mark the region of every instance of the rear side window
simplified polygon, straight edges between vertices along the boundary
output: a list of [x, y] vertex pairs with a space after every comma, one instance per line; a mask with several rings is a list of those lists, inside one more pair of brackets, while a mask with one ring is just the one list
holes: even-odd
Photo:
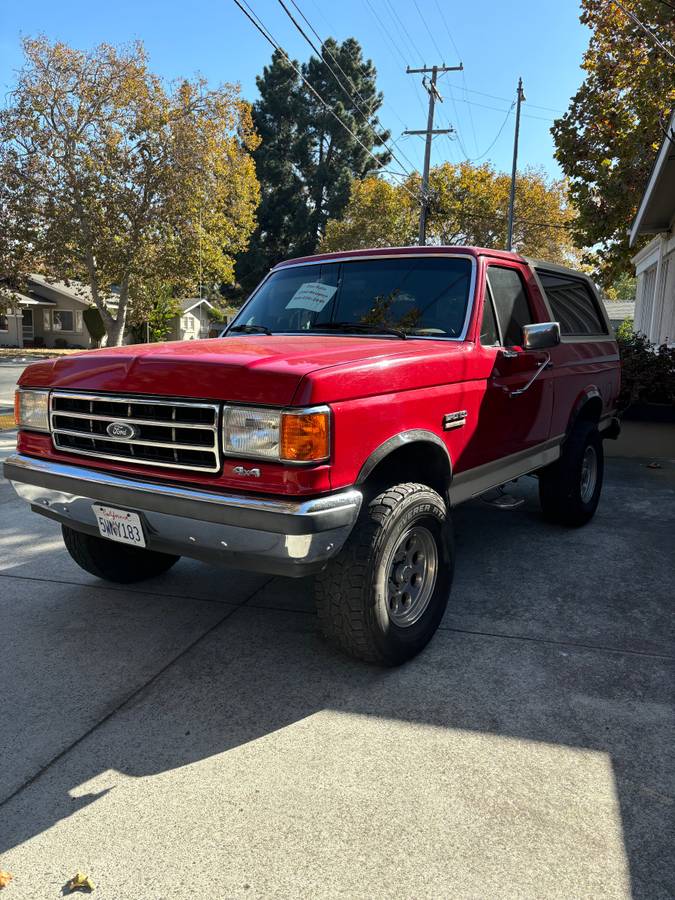
[[604, 335], [608, 333], [604, 320], [599, 311], [596, 299], [585, 281], [565, 274], [536, 270], [551, 308], [554, 320], [560, 322], [561, 335], [574, 336]]
[[531, 324], [533, 320], [526, 293], [525, 286], [519, 273], [514, 269], [489, 266], [487, 278], [489, 289], [494, 305], [504, 346], [513, 346], [522, 344], [522, 327], [527, 324]]

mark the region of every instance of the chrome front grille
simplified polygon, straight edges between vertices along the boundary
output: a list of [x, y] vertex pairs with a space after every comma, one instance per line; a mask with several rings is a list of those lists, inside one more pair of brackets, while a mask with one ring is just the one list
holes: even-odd
[[[54, 446], [69, 453], [147, 465], [217, 473], [220, 468], [219, 429], [219, 405], [199, 402], [162, 400], [146, 397], [126, 397], [53, 391], [50, 396], [50, 424]], [[112, 435], [107, 428], [117, 422]]]

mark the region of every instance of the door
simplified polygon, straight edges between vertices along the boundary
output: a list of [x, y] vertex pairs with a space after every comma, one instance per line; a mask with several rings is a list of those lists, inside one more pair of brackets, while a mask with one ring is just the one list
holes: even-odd
[[[484, 304], [480, 338], [481, 352], [489, 358], [489, 374], [480, 413], [482, 440], [488, 449], [488, 457], [494, 460], [517, 454], [537, 453], [536, 448], [549, 440], [553, 405], [553, 387], [547, 366], [549, 355], [544, 351], [531, 351], [522, 349], [522, 329], [524, 325], [547, 320], [545, 308], [532, 298], [520, 265], [488, 265], [486, 272]], [[528, 384], [539, 371], [538, 377]]]
[[23, 346], [31, 347], [34, 340], [34, 334], [33, 311], [29, 309], [23, 309], [22, 314], [22, 338]]

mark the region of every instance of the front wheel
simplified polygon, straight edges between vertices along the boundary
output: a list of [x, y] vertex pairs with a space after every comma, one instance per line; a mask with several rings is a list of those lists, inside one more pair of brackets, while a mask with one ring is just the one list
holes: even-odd
[[391, 666], [401, 664], [421, 651], [436, 631], [446, 608], [453, 572], [453, 549], [450, 523], [446, 505], [437, 493], [425, 485], [405, 483], [391, 487], [374, 498], [363, 512], [342, 551], [315, 580], [315, 595], [320, 626], [325, 635], [341, 649], [363, 660]]
[[558, 461], [539, 473], [539, 493], [542, 510], [548, 520], [577, 528], [587, 523], [594, 515], [598, 505], [602, 488], [604, 465], [602, 439], [595, 424], [588, 421], [582, 421], [575, 426], [564, 446], [562, 455]]
[[161, 575], [177, 562], [180, 557], [114, 542], [101, 537], [79, 532], [62, 524], [62, 532], [65, 545], [71, 557], [82, 569], [99, 578], [116, 583], [128, 584]]

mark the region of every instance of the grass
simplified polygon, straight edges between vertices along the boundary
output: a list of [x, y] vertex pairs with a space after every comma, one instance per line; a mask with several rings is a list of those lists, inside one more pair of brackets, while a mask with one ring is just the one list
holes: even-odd
[[18, 348], [0, 347], [0, 359], [20, 357], [25, 358], [43, 359], [58, 356], [65, 356], [77, 353], [87, 352], [80, 349], [61, 349], [39, 348]]

